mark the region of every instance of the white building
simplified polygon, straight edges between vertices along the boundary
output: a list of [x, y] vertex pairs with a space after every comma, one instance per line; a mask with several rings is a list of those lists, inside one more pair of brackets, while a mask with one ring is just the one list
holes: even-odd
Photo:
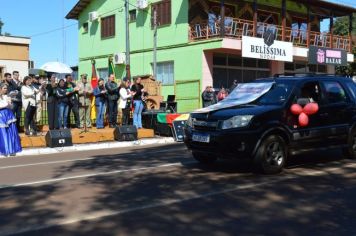
[[30, 38], [22, 37], [4, 36], [0, 36], [0, 79], [4, 78], [4, 73], [11, 73], [14, 71], [19, 71], [21, 77], [28, 75], [29, 67], [29, 47], [31, 42]]

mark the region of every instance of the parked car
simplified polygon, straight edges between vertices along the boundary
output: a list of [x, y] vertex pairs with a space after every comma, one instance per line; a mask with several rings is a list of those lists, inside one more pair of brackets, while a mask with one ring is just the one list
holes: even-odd
[[227, 98], [215, 105], [192, 112], [185, 128], [185, 144], [191, 151], [195, 159], [202, 163], [211, 164], [220, 158], [250, 158], [258, 169], [265, 173], [271, 174], [281, 172], [285, 164], [288, 156], [307, 151], [332, 148], [342, 148], [344, 153], [351, 158], [356, 157], [356, 85], [351, 78], [323, 75], [304, 74], [304, 75], [282, 76], [257, 80], [250, 83], [239, 84]]

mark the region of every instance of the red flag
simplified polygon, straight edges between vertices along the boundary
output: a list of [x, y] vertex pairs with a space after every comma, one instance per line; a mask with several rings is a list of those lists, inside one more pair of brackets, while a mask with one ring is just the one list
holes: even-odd
[[93, 88], [97, 87], [98, 83], [98, 80], [95, 67], [95, 60], [93, 60], [92, 63], [92, 71], [91, 84], [92, 88]]

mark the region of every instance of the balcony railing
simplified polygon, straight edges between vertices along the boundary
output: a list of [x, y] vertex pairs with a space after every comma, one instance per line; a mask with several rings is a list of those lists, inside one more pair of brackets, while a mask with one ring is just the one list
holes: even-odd
[[[307, 30], [297, 29], [286, 27], [284, 40], [283, 39], [282, 26], [257, 22], [255, 37], [259, 37], [263, 38], [264, 34], [268, 31], [274, 31], [276, 39], [281, 41], [292, 42], [294, 46], [305, 47], [311, 45], [330, 48], [342, 49], [350, 52], [350, 41], [349, 37], [336, 35], [333, 35], [331, 43], [331, 34], [311, 31], [310, 31], [309, 35]], [[225, 22], [225, 38], [229, 38], [240, 39], [244, 36], [254, 36], [254, 25], [252, 21], [234, 18], [228, 18]], [[219, 38], [221, 30], [220, 23], [209, 24], [207, 20], [200, 23], [190, 25], [189, 36], [191, 41], [197, 41], [215, 38]]]

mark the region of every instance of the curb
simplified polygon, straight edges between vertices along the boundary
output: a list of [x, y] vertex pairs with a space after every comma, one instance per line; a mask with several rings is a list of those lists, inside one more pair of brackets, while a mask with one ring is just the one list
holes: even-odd
[[44, 148], [26, 149], [21, 152], [16, 154], [17, 157], [22, 156], [36, 155], [55, 154], [66, 152], [86, 151], [95, 150], [106, 149], [119, 148], [139, 146], [144, 146], [156, 144], [170, 144], [175, 143], [174, 139], [170, 137], [164, 138], [155, 138], [141, 139], [136, 141], [122, 142], [107, 142], [99, 143], [83, 144], [79, 144], [67, 147], [53, 148], [47, 148], [49, 147]]

